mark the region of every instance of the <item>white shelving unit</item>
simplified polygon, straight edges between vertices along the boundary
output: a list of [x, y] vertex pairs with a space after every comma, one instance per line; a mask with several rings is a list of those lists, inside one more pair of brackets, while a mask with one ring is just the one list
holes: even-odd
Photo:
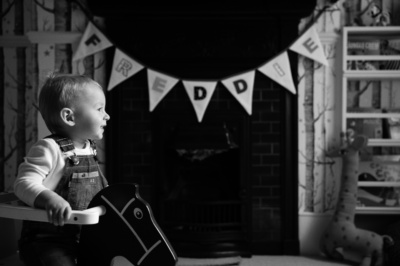
[[[369, 189], [398, 191], [397, 200], [390, 199], [390, 205], [385, 205], [385, 200], [372, 205], [367, 204], [357, 207], [357, 213], [364, 214], [400, 214], [400, 160], [376, 160], [376, 158], [400, 158], [400, 27], [343, 27], [343, 42], [342, 87], [343, 91], [342, 112], [342, 131], [353, 130], [355, 134], [362, 134], [368, 136], [369, 140], [367, 148], [371, 156], [371, 163], [382, 168], [384, 172], [376, 180], [359, 181], [359, 187], [366, 191], [364, 195], [368, 194]], [[372, 195], [371, 199], [377, 200], [381, 195]]]

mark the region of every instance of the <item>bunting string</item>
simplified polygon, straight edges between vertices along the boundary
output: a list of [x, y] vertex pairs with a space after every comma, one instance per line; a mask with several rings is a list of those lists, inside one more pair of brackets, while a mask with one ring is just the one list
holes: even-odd
[[130, 78], [143, 69], [147, 69], [149, 100], [149, 109], [151, 113], [156, 108], [158, 104], [174, 87], [181, 80], [196, 113], [198, 122], [201, 122], [214, 92], [216, 88], [217, 83], [221, 82], [224, 86], [243, 107], [250, 116], [252, 113], [252, 102], [254, 86], [255, 73], [257, 70], [283, 87], [293, 94], [297, 94], [294, 84], [287, 50], [290, 50], [324, 65], [328, 67], [328, 62], [316, 29], [313, 24], [291, 44], [288, 48], [260, 66], [247, 72], [234, 75], [228, 78], [212, 81], [192, 81], [184, 80], [150, 69], [116, 47], [92, 22], [88, 22], [87, 26], [73, 55], [73, 61], [81, 60], [87, 56], [100, 52], [111, 47], [115, 47], [113, 62], [109, 83], [107, 89], [109, 92], [119, 84]]

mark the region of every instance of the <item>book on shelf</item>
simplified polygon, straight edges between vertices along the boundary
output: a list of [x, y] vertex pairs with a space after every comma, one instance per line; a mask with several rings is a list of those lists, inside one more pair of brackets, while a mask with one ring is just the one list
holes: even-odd
[[368, 161], [361, 160], [359, 166], [359, 176], [358, 181], [369, 181], [392, 182], [400, 182], [400, 155], [372, 155]]
[[347, 54], [350, 55], [381, 55], [385, 56], [386, 55], [400, 55], [400, 37], [390, 37], [390, 36], [377, 39], [374, 37], [370, 36], [363, 38], [350, 38], [347, 45]]
[[369, 35], [364, 38], [350, 38], [347, 44], [347, 54], [350, 56], [383, 56], [382, 60], [367, 60], [363, 59], [357, 60], [347, 60], [347, 70], [400, 70], [400, 60], [385, 60], [384, 57], [387, 56], [400, 55], [400, 38], [391, 36], [385, 37], [378, 39]]
[[357, 207], [380, 207], [384, 208], [391, 207], [400, 207], [399, 188], [381, 187], [377, 187], [375, 188], [359, 188], [358, 191], [357, 203]]
[[377, 186], [360, 186], [358, 190], [358, 207], [400, 207], [400, 186], [379, 186], [379, 182], [400, 182], [400, 155], [373, 155], [371, 161], [360, 161], [359, 168], [359, 174], [358, 178], [359, 182], [377, 182]]
[[366, 39], [362, 40], [358, 39], [359, 40], [349, 40], [349, 41], [347, 45], [347, 51], [348, 55], [379, 55], [380, 53], [380, 49], [381, 45], [379, 40], [372, 40]]
[[383, 137], [382, 132], [383, 128], [382, 123], [382, 119], [365, 118], [361, 119], [355, 119], [357, 118], [353, 119], [348, 119], [347, 122], [347, 129], [354, 131], [355, 135], [359, 135], [361, 134], [367, 136], [368, 138], [379, 139]]

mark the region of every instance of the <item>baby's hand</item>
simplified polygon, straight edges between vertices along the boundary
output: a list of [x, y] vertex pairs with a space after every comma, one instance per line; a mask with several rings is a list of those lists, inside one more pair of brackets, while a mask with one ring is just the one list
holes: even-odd
[[49, 221], [50, 222], [57, 226], [63, 226], [68, 219], [70, 218], [72, 211], [72, 210], [69, 203], [61, 197], [59, 196], [55, 196], [57, 197], [51, 197], [47, 202], [45, 205], [45, 209], [46, 209]]
[[50, 190], [45, 190], [40, 193], [37, 197], [34, 204], [36, 208], [41, 208], [46, 210], [49, 222], [57, 226], [63, 226], [66, 221], [70, 219], [72, 212], [72, 210], [69, 203], [58, 194]]

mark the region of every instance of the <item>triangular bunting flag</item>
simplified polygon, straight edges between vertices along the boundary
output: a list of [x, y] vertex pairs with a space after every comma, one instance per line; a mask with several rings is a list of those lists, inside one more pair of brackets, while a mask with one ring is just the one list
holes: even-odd
[[175, 85], [179, 80], [174, 78], [152, 70], [147, 68], [149, 92], [150, 112], [154, 110], [154, 109], [157, 105]]
[[91, 22], [89, 22], [84, 33], [76, 50], [73, 56], [73, 61], [77, 60], [96, 53], [109, 47], [113, 45], [100, 30], [95, 27]]
[[215, 90], [217, 82], [209, 82], [193, 81], [195, 82], [187, 81], [183, 81], [184, 86], [189, 97], [192, 103], [196, 113], [199, 122], [201, 122], [207, 107]]
[[144, 68], [143, 66], [134, 60], [117, 48], [115, 52], [109, 85], [107, 90], [109, 91], [113, 88], [118, 84], [127, 79], [138, 72], [139, 71]]
[[328, 62], [324, 53], [324, 50], [319, 38], [319, 37], [314, 25], [313, 25], [292, 44], [289, 48], [290, 49], [302, 55], [321, 63], [327, 66]]
[[241, 104], [245, 109], [250, 116], [252, 113], [252, 102], [254, 81], [255, 75], [255, 71], [251, 71], [246, 73], [229, 78], [221, 81], [225, 86], [231, 93]]
[[287, 89], [294, 94], [296, 94], [296, 92], [292, 77], [289, 60], [287, 53], [288, 52], [284, 52], [262, 66], [257, 69], [267, 76]]

